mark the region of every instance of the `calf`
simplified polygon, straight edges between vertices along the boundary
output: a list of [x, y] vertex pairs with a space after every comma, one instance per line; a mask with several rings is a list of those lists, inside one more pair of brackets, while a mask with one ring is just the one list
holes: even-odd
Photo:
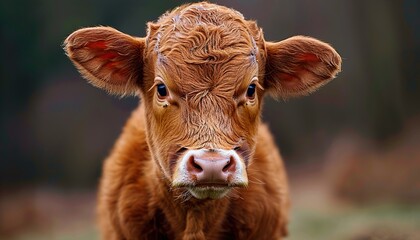
[[116, 95], [135, 95], [140, 97], [141, 103], [131, 116], [113, 150], [105, 162], [99, 194], [99, 221], [103, 239], [280, 239], [287, 234], [286, 225], [288, 220], [289, 197], [285, 170], [279, 153], [266, 126], [259, 122], [263, 97], [267, 93], [283, 98], [308, 94], [326, 83], [340, 71], [341, 58], [332, 47], [313, 38], [298, 36], [278, 42], [265, 42], [261, 29], [252, 21], [248, 21], [237, 11], [210, 3], [197, 3], [179, 7], [162, 15], [158, 21], [148, 24], [147, 36], [143, 38], [132, 37], [109, 27], [84, 28], [74, 32], [64, 42], [65, 51], [82, 75], [93, 85]]

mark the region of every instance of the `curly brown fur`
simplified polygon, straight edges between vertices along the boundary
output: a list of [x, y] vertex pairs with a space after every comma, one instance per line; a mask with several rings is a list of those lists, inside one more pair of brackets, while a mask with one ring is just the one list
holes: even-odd
[[[286, 174], [280, 155], [266, 126], [260, 123], [261, 108], [265, 92], [284, 98], [306, 94], [315, 90], [333, 78], [340, 71], [341, 59], [332, 47], [316, 39], [300, 36], [294, 37], [275, 43], [265, 41], [261, 30], [255, 22], [246, 20], [239, 12], [222, 6], [203, 2], [182, 6], [165, 14], [156, 22], [148, 24], [148, 35], [144, 38], [135, 38], [108, 27], [87, 28], [76, 31], [65, 40], [64, 47], [67, 54], [84, 77], [96, 86], [118, 95], [135, 94], [143, 101], [133, 113], [104, 165], [99, 194], [99, 221], [103, 239], [280, 239], [287, 234], [289, 196]], [[220, 150], [234, 152], [239, 156], [237, 164], [243, 164], [245, 175], [238, 175], [242, 182], [230, 188], [227, 195], [215, 195], [217, 199], [194, 197], [187, 185], [194, 187], [194, 180], [180, 174], [180, 161], [186, 152], [192, 149]], [[163, 83], [167, 92], [162, 97], [156, 88]], [[247, 90], [254, 83], [256, 88], [254, 95], [248, 97]], [[180, 175], [184, 185], [173, 184]]]

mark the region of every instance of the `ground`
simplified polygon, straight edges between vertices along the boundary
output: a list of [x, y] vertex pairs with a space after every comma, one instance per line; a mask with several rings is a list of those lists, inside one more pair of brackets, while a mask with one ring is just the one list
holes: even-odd
[[[379, 204], [364, 206], [357, 206], [337, 200], [329, 193], [328, 184], [317, 174], [306, 175], [298, 172], [291, 176], [292, 204], [291, 224], [289, 229], [290, 235], [289, 240], [330, 240], [342, 239], [347, 240], [368, 240], [372, 239], [391, 240], [409, 240], [420, 239], [420, 206], [406, 206], [395, 204]], [[85, 240], [98, 239], [98, 233], [94, 223], [95, 193], [91, 192], [81, 192], [72, 193], [49, 190], [42, 190], [33, 195], [36, 199], [34, 205], [41, 213], [37, 220], [41, 219], [43, 223], [37, 224], [31, 229], [27, 229], [16, 235], [5, 238], [12, 240]]]

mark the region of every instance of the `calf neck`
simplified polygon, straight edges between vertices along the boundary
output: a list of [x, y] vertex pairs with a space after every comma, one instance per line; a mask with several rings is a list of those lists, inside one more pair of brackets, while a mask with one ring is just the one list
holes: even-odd
[[130, 118], [104, 165], [99, 194], [99, 220], [102, 239], [280, 239], [287, 234], [289, 199], [286, 175], [281, 158], [268, 130], [260, 121], [261, 108], [264, 95], [268, 93], [276, 97], [287, 98], [308, 94], [331, 80], [340, 70], [341, 58], [331, 46], [313, 38], [298, 35], [279, 42], [265, 42], [262, 31], [255, 22], [246, 20], [239, 12], [222, 6], [208, 3], [196, 3], [179, 7], [161, 16], [158, 21], [148, 24], [146, 38], [133, 37], [109, 27], [83, 28], [72, 33], [64, 42], [65, 51], [82, 75], [93, 85], [116, 95], [135, 95], [140, 97], [141, 102]]

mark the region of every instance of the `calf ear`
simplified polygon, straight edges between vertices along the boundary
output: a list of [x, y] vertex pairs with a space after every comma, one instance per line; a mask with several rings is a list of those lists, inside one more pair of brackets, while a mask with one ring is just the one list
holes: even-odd
[[283, 98], [304, 95], [314, 91], [334, 78], [341, 68], [341, 58], [337, 52], [329, 45], [313, 38], [301, 36], [295, 36], [279, 42], [266, 42], [267, 57], [266, 68], [266, 75], [264, 83], [264, 88], [272, 94]]
[[72, 61], [81, 74], [94, 86], [104, 89], [113, 94], [124, 95], [135, 94], [142, 77], [143, 65], [143, 53], [145, 42], [144, 38], [137, 38], [127, 35], [109, 27], [94, 27], [90, 28], [84, 28], [76, 31], [69, 36], [64, 42], [64, 49], [67, 55]]

